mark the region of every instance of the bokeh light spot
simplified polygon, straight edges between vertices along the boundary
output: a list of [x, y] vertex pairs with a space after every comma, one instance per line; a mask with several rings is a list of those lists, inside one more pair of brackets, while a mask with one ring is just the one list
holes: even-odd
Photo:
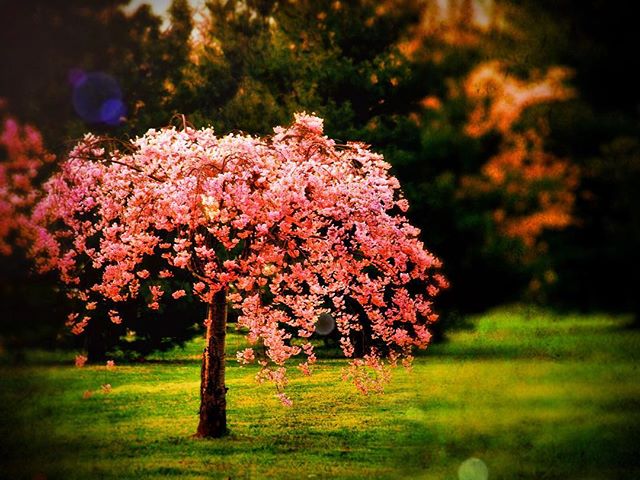
[[316, 332], [320, 335], [327, 335], [332, 332], [335, 327], [335, 321], [332, 315], [328, 313], [321, 313], [318, 317], [316, 324]]
[[464, 461], [460, 466], [458, 470], [458, 476], [459, 480], [488, 480], [488, 469], [484, 462], [477, 458], [472, 457]]

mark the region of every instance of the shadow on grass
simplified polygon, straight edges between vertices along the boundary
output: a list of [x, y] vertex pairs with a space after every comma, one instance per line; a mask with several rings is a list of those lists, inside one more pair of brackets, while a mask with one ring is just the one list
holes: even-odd
[[488, 466], [490, 478], [579, 480], [589, 479], [640, 478], [640, 446], [637, 440], [640, 429], [640, 416], [632, 414], [637, 405], [619, 405], [614, 416], [607, 405], [601, 405], [604, 414], [586, 422], [554, 421], [541, 418], [524, 421], [508, 429], [499, 425], [494, 432], [479, 431], [473, 423], [461, 427], [448, 429], [430, 423], [428, 410], [424, 411], [425, 418], [403, 421], [402, 435], [396, 435], [397, 444], [405, 447], [398, 449], [397, 468], [407, 470], [407, 478], [433, 478], [427, 475], [431, 468], [447, 458], [451, 466], [448, 478], [452, 478], [461, 462], [471, 457], [480, 458]]

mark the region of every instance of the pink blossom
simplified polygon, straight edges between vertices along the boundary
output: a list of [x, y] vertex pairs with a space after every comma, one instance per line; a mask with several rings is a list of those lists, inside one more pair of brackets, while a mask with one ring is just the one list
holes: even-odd
[[305, 362], [298, 365], [298, 369], [305, 375], [307, 376], [311, 375], [311, 370], [308, 362]]
[[172, 293], [172, 296], [174, 299], [178, 299], [183, 297], [186, 296], [186, 292], [184, 290], [180, 289], [181, 290], [177, 290]]
[[293, 403], [289, 397], [284, 393], [279, 393], [276, 395], [284, 407], [292, 407]]
[[173, 277], [173, 273], [172, 273], [168, 270], [163, 270], [159, 272], [159, 277], [162, 278], [169, 278]]
[[108, 313], [110, 319], [112, 323], [117, 324], [118, 324], [122, 323], [122, 319], [119, 315], [117, 311], [113, 310], [109, 310]]
[[148, 287], [154, 301], [159, 299], [164, 293], [164, 292], [160, 286], [153, 285]]
[[87, 357], [83, 355], [76, 355], [75, 360], [75, 366], [79, 368], [83, 367], [85, 365], [87, 361]]
[[252, 348], [247, 348], [245, 349], [237, 352], [236, 357], [237, 355], [237, 360], [241, 363], [246, 364], [251, 363], [255, 360], [255, 356], [254, 352]]
[[[3, 151], [3, 157], [0, 163], [0, 255], [9, 255], [13, 250], [14, 246], [25, 247], [38, 238], [39, 232], [30, 221], [30, 212], [39, 197], [37, 187], [38, 179], [44, 167], [56, 158], [45, 150], [41, 136], [38, 131], [28, 125], [22, 125], [9, 116], [0, 123], [0, 151]], [[5, 106], [0, 102], [0, 115]]]
[[145, 279], [149, 277], [150, 274], [148, 270], [141, 270], [136, 273], [138, 277], [142, 278], [140, 279]]

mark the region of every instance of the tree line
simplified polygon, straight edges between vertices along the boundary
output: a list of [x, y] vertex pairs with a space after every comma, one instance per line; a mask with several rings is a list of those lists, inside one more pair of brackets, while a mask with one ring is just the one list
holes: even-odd
[[[290, 124], [294, 111], [314, 112], [324, 118], [327, 135], [338, 140], [357, 139], [368, 143], [390, 163], [412, 208], [407, 213], [435, 254], [442, 259], [451, 287], [440, 299], [443, 331], [467, 315], [500, 303], [524, 299], [562, 307], [638, 312], [636, 275], [620, 275], [637, 263], [638, 221], [637, 217], [638, 143], [638, 92], [627, 46], [635, 41], [633, 25], [620, 8], [590, 4], [576, 9], [572, 2], [434, 2], [413, 0], [359, 1], [213, 1], [195, 12], [186, 0], [172, 1], [167, 27], [147, 5], [125, 14], [126, 0], [101, 0], [97, 2], [32, 0], [4, 5], [0, 23], [0, 62], [5, 68], [0, 84], [5, 116], [41, 131], [44, 148], [58, 159], [43, 166], [43, 180], [87, 130], [125, 141], [183, 117], [195, 127], [212, 126], [218, 135], [236, 131], [265, 136], [276, 125]], [[52, 278], [30, 276], [28, 262], [17, 252], [2, 259], [2, 334], [7, 344], [55, 343], [71, 305]], [[129, 330], [110, 321], [105, 310], [86, 339], [98, 358], [113, 348], [144, 354], [182, 342], [197, 332], [204, 313], [196, 302], [155, 312], [153, 319], [135, 302], [126, 306]], [[81, 116], [82, 108], [100, 107], [108, 86], [94, 74], [104, 73], [117, 84], [122, 103], [108, 121]], [[77, 90], [78, 82], [88, 86], [87, 79], [97, 79], [93, 90]], [[6, 164], [12, 153], [5, 140], [1, 156]]]

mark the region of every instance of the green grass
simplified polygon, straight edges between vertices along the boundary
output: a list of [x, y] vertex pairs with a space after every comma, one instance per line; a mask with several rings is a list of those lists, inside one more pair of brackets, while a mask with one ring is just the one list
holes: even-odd
[[[190, 438], [197, 425], [200, 344], [194, 342], [185, 349], [165, 354], [143, 364], [122, 365], [111, 371], [103, 367], [74, 368], [59, 355], [33, 354], [29, 366], [0, 368], [0, 478], [175, 478], [290, 479], [323, 478], [456, 479], [460, 463], [471, 456], [482, 459], [489, 468], [489, 479], [640, 479], [640, 375], [638, 370], [640, 332], [625, 328], [625, 318], [599, 315], [587, 316], [559, 315], [516, 307], [498, 310], [475, 319], [476, 330], [453, 333], [450, 343], [431, 347], [428, 353], [417, 358], [412, 372], [397, 369], [384, 395], [364, 397], [339, 379], [343, 360], [322, 360], [311, 379], [293, 374], [289, 391], [295, 403], [293, 409], [280, 406], [270, 386], [254, 383], [255, 369], [228, 364], [230, 437], [207, 441]], [[230, 336], [231, 348], [241, 347], [241, 339]], [[101, 393], [101, 384], [111, 383], [111, 393]], [[82, 398], [86, 389], [94, 392], [89, 399]]]

